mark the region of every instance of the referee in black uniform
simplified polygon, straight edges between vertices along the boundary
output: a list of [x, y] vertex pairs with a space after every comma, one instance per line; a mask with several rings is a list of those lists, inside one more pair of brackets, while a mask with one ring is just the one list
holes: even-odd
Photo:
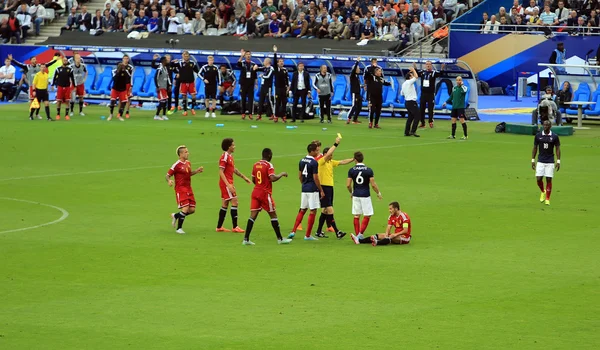
[[[428, 110], [429, 124], [430, 128], [433, 128], [433, 120], [435, 104], [436, 86], [436, 79], [441, 76], [441, 72], [434, 70], [431, 61], [426, 61], [425, 70], [419, 71], [418, 75], [421, 80], [420, 114], [421, 129], [425, 127], [425, 112], [426, 106]], [[446, 65], [442, 64], [442, 71]], [[413, 67], [416, 69], [416, 64], [413, 63]]]

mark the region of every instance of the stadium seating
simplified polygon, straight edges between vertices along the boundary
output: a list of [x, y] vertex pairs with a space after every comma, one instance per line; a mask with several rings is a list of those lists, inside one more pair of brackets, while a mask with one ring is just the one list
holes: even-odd
[[385, 99], [383, 101], [383, 105], [382, 103], [383, 108], [389, 108], [393, 107], [393, 102], [397, 99], [399, 90], [402, 87], [398, 83], [397, 79], [391, 76], [392, 86], [388, 87], [388, 91], [387, 91]]
[[449, 92], [447, 86], [447, 84], [443, 83], [439, 85], [434, 101], [435, 109], [443, 109], [442, 105], [446, 102], [449, 97]]
[[140, 67], [140, 68], [135, 69], [132, 79], [132, 93], [134, 96], [138, 96], [142, 90], [142, 89], [144, 85], [145, 79], [153, 80], [154, 76], [148, 76], [146, 79], [146, 75], [144, 69]]
[[106, 67], [103, 72], [99, 75], [97, 80], [93, 88], [89, 90], [89, 94], [94, 95], [110, 95], [110, 86], [112, 82], [112, 67]]
[[590, 116], [600, 116], [600, 89], [598, 89], [592, 94], [591, 101], [597, 103], [595, 104], [590, 107], [591, 109], [585, 111], [585, 115]]
[[347, 90], [347, 81], [345, 76], [341, 75], [337, 75], [335, 80], [334, 83], [334, 92], [332, 98], [332, 105], [337, 105], [339, 106], [343, 100]]
[[[584, 82], [583, 82], [581, 83], [580, 83], [576, 91], [574, 92], [572, 101], [586, 102], [590, 100], [590, 98], [591, 92], [588, 84]], [[576, 115], [578, 114], [578, 110], [577, 106], [571, 104], [571, 108], [566, 109], [566, 114], [571, 115]], [[584, 105], [584, 109], [586, 108]]]
[[89, 94], [89, 92], [93, 87], [96, 80], [97, 75], [95, 66], [91, 65], [87, 65], [86, 68], [88, 73], [87, 78], [84, 84], [85, 89]]
[[[145, 79], [143, 86], [143, 91], [140, 92], [138, 96], [143, 97], [155, 97], [156, 95], [156, 87], [153, 79]], [[146, 75], [152, 77], [156, 74], [156, 69], [151, 69], [149, 73], [149, 74]]]

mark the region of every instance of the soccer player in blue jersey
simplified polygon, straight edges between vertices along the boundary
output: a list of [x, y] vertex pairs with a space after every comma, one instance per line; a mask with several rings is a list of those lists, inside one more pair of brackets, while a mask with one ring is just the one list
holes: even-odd
[[[551, 132], [551, 123], [548, 119], [543, 122], [543, 131], [537, 133], [534, 140], [534, 144], [532, 154], [532, 168], [536, 173], [537, 184], [541, 191], [540, 202], [545, 202], [546, 205], [550, 205], [550, 197], [552, 189], [552, 179], [554, 174], [554, 170], [559, 171], [560, 167], [560, 159], [561, 155], [560, 148], [560, 141], [559, 136]], [[546, 188], [544, 189], [543, 177], [546, 177]], [[539, 147], [539, 154], [537, 164], [535, 160]], [[556, 165], [554, 158], [554, 148], [556, 148]]]
[[[304, 239], [313, 241], [318, 239], [310, 234], [313, 228], [316, 216], [316, 212], [320, 207], [320, 199], [324, 198], [325, 194], [319, 180], [318, 171], [318, 163], [315, 157], [319, 156], [319, 146], [312, 141], [307, 147], [308, 155], [299, 161], [299, 179], [302, 185], [301, 202], [300, 208], [293, 228], [288, 238], [294, 238], [295, 233], [303, 218], [307, 210], [310, 210], [308, 221], [308, 225]], [[340, 139], [336, 137], [336, 142], [334, 146], [338, 146]]]
[[[364, 155], [360, 152], [354, 152], [354, 159], [357, 164], [348, 171], [347, 187], [352, 196], [352, 213], [354, 216], [354, 226], [356, 237], [360, 239], [364, 238], [364, 233], [374, 212], [370, 195], [370, 186], [376, 192], [379, 199], [383, 199], [375, 180], [373, 170], [364, 164]], [[361, 214], [363, 216], [362, 225], [360, 221]]]

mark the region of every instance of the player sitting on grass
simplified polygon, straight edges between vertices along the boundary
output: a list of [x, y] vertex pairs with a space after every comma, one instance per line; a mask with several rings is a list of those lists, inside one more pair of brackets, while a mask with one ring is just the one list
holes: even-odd
[[[393, 202], [389, 204], [389, 209], [390, 215], [388, 219], [388, 224], [386, 228], [386, 232], [383, 234], [377, 234], [370, 237], [359, 238], [352, 233], [351, 236], [355, 244], [371, 244], [375, 246], [393, 244], [409, 244], [411, 239], [411, 233], [412, 227], [410, 217], [404, 212], [400, 210], [400, 206], [398, 202]], [[394, 233], [391, 232], [393, 228]]]
[[278, 244], [288, 244], [293, 240], [282, 237], [275, 207], [275, 203], [272, 197], [272, 183], [277, 181], [283, 177], [287, 177], [289, 175], [285, 172], [276, 175], [273, 166], [270, 162], [272, 158], [272, 150], [266, 147], [262, 152], [262, 160], [254, 164], [252, 172], [252, 181], [255, 185], [251, 198], [251, 213], [247, 224], [245, 236], [243, 241], [243, 245], [255, 245], [250, 239], [250, 236], [254, 223], [262, 209], [268, 212], [271, 219], [271, 223], [277, 237]]

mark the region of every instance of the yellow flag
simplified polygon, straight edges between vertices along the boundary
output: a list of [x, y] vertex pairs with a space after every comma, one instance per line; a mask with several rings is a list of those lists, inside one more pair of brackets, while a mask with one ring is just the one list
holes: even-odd
[[30, 106], [30, 110], [32, 109], [36, 109], [40, 108], [40, 106], [39, 102], [37, 98], [34, 98], [34, 99], [31, 104]]

